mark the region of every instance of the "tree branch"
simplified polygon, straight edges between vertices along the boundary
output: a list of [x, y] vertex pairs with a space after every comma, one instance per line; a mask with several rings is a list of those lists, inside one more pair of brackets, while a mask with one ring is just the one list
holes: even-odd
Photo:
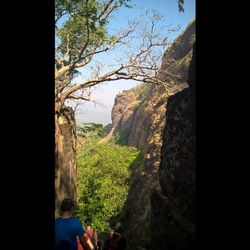
[[86, 11], [87, 9], [86, 21], [87, 35], [85, 43], [80, 51], [80, 53], [78, 55], [77, 59], [74, 60], [71, 65], [71, 68], [75, 66], [75, 64], [81, 60], [81, 57], [83, 53], [87, 47], [89, 43], [90, 33], [89, 20], [88, 5], [88, 0], [86, 0]]
[[66, 13], [67, 15], [67, 11], [68, 10], [65, 9], [61, 10], [58, 14], [58, 15], [55, 20], [55, 25], [56, 25], [60, 18], [64, 16]]
[[71, 99], [78, 100], [90, 101], [90, 100], [89, 96], [88, 98], [81, 96], [70, 95], [70, 97], [69, 95], [67, 99]]
[[104, 7], [102, 11], [97, 18], [99, 21], [100, 19], [105, 13], [114, 1], [115, 0], [110, 0]]
[[[82, 67], [88, 64], [92, 59], [94, 55], [101, 53], [106, 52], [115, 46], [116, 44], [121, 42], [125, 37], [130, 36], [128, 35], [134, 31], [134, 30], [130, 29], [132, 30], [127, 30], [124, 34], [120, 36], [112, 43], [111, 44], [110, 46], [97, 51], [96, 50], [97, 48], [93, 49], [95, 50], [91, 52], [84, 56], [81, 60], [83, 60], [83, 62], [79, 63], [77, 63], [74, 65], [76, 69], [77, 68]], [[88, 59], [86, 63], [84, 60], [86, 59]]]
[[[129, 41], [134, 37], [129, 35], [136, 30], [136, 23], [129, 23], [129, 29], [120, 33], [117, 38], [108, 40], [102, 40], [106, 38], [100, 38], [96, 39], [94, 44], [90, 43], [91, 23], [92, 21], [97, 22], [113, 11], [119, 3], [114, 0], [107, 0], [106, 4], [97, 18], [92, 20], [87, 11], [84, 34], [86, 33], [86, 37], [84, 40], [83, 45], [79, 48], [75, 58], [68, 65], [64, 65], [56, 71], [55, 77], [59, 84], [58, 92], [60, 92], [60, 100], [63, 104], [68, 99], [73, 99], [77, 100], [90, 101], [88, 97], [80, 95], [80, 90], [93, 87], [101, 83], [122, 80], [132, 80], [149, 83], [162, 84], [166, 87], [166, 84], [157, 77], [157, 71], [159, 70], [160, 56], [164, 47], [167, 43], [166, 36], [165, 38], [160, 34], [156, 34], [157, 28], [156, 24], [159, 19], [157, 15], [149, 16], [151, 22], [144, 26], [140, 26], [140, 30], [134, 35], [141, 39], [141, 43], [137, 44]], [[105, 61], [96, 62], [93, 60], [94, 56], [110, 50], [120, 43], [126, 50], [120, 50], [126, 54], [118, 61], [112, 65], [108, 65]], [[78, 83], [71, 84], [73, 77], [72, 71], [77, 68], [81, 68], [93, 61], [94, 63], [89, 66], [91, 67], [86, 67], [85, 81]], [[72, 37], [66, 36], [66, 52], [64, 56], [70, 55], [70, 44]], [[167, 72], [167, 78], [170, 82], [183, 80], [177, 76]], [[86, 7], [90, 7], [88, 1], [86, 1]], [[87, 74], [91, 72], [90, 76]]]

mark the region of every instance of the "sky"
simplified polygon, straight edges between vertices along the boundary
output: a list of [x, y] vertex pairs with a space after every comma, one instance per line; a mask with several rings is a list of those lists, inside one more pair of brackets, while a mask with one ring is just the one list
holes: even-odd
[[[195, 0], [185, 0], [184, 8], [185, 12], [178, 12], [178, 0], [131, 0], [133, 8], [122, 8], [117, 11], [112, 18], [108, 26], [108, 30], [111, 32], [123, 28], [127, 25], [126, 19], [142, 18], [142, 15], [145, 11], [153, 9], [159, 12], [163, 17], [161, 24], [163, 26], [170, 26], [175, 27], [180, 26], [179, 31], [168, 34], [168, 39], [172, 41], [184, 30], [191, 20], [195, 19]], [[104, 125], [111, 123], [111, 112], [116, 94], [134, 87], [139, 83], [131, 80], [121, 80], [102, 84], [96, 87], [91, 91], [91, 100], [94, 100], [94, 103], [90, 102], [85, 102], [77, 108], [76, 116], [76, 120], [78, 124], [89, 122], [100, 123]], [[108, 56], [100, 58], [103, 63], [111, 61], [113, 56]], [[76, 79], [76, 82], [81, 82], [81, 76]], [[166, 30], [162, 29], [162, 32], [167, 32]]]

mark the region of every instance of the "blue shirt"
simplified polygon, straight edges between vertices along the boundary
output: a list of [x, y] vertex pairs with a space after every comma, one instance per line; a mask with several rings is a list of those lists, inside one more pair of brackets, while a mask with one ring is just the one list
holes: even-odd
[[84, 231], [82, 227], [82, 225], [79, 219], [75, 217], [64, 218], [60, 218], [60, 217], [55, 220], [55, 245], [57, 246], [60, 241], [67, 241], [71, 244], [73, 249], [76, 250], [77, 250], [77, 236], [83, 237]]

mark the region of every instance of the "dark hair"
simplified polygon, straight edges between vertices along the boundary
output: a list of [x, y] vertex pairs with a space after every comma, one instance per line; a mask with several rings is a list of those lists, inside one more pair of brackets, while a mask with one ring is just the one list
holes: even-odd
[[122, 224], [119, 222], [115, 222], [114, 225], [114, 231], [117, 233], [121, 233], [122, 229]]
[[60, 206], [62, 212], [70, 211], [74, 206], [74, 203], [72, 199], [68, 198], [67, 198], [63, 200], [61, 204], [61, 208]]
[[85, 221], [85, 223], [87, 226], [91, 226], [92, 224], [92, 220], [89, 218], [88, 217]]

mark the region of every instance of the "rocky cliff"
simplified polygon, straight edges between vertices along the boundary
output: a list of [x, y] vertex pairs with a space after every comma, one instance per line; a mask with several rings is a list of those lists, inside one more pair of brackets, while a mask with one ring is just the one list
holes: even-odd
[[169, 250], [180, 250], [195, 249], [195, 151], [195, 68], [195, 47], [190, 67], [188, 81], [189, 87], [177, 93], [169, 98], [167, 103], [166, 124], [163, 134], [163, 144], [161, 150], [161, 159], [159, 171], [160, 189], [155, 189], [151, 197], [152, 205], [151, 221], [152, 223], [152, 250], [164, 249]]
[[[167, 137], [163, 135], [163, 131], [166, 125], [168, 126], [168, 119], [174, 119], [172, 110], [168, 115], [169, 103], [169, 99], [172, 103], [172, 97], [188, 88], [187, 82], [189, 66], [192, 56], [192, 50], [195, 39], [195, 23], [193, 20], [183, 33], [176, 39], [171, 47], [166, 51], [162, 60], [162, 64], [161, 69], [158, 74], [159, 79], [165, 82], [166, 86], [155, 86], [151, 85], [147, 86], [143, 85], [137, 88], [122, 93], [116, 97], [115, 103], [112, 113], [113, 128], [114, 132], [124, 133], [127, 138], [128, 145], [137, 147], [145, 153], [144, 164], [136, 171], [131, 185], [127, 202], [125, 205], [126, 214], [124, 231], [129, 240], [128, 244], [130, 249], [160, 249], [152, 245], [152, 239], [155, 239], [154, 226], [157, 225], [154, 214], [158, 212], [155, 207], [161, 208], [161, 204], [154, 200], [156, 190], [160, 191], [165, 179], [162, 174], [164, 171], [160, 173], [160, 182], [159, 179], [159, 168], [161, 160], [161, 155], [165, 153], [160, 150], [163, 142], [162, 137], [165, 141]], [[181, 97], [176, 101], [185, 104], [186, 99], [181, 100]], [[164, 238], [160, 238], [161, 241], [165, 242]], [[151, 202], [151, 194], [153, 194], [152, 203]]]
[[178, 81], [187, 81], [188, 77], [188, 71], [192, 56], [192, 52], [193, 44], [195, 40], [195, 21], [192, 21], [177, 39], [172, 44], [170, 49], [166, 50], [164, 54], [161, 67], [158, 73], [161, 80], [167, 82], [172, 79], [174, 84]]

